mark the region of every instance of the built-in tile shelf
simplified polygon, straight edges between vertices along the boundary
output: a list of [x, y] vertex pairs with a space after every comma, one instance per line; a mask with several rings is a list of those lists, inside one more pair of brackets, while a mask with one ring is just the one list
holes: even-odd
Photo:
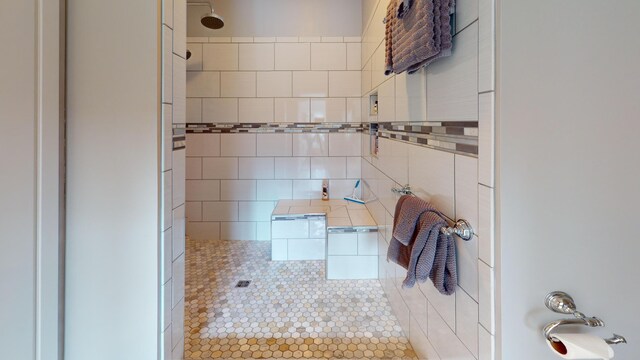
[[379, 104], [378, 99], [378, 92], [369, 95], [369, 115], [372, 116], [377, 116], [378, 114], [378, 108]]

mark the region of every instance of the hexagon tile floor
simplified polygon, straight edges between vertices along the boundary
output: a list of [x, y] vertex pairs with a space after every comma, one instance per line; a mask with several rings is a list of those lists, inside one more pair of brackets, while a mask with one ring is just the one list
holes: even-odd
[[[416, 359], [415, 354], [403, 332], [377, 280], [325, 280], [324, 261], [270, 262], [270, 243], [255, 241], [201, 241], [187, 240], [186, 276], [185, 347], [185, 359]], [[248, 287], [236, 287], [237, 283], [244, 280], [250, 280]]]

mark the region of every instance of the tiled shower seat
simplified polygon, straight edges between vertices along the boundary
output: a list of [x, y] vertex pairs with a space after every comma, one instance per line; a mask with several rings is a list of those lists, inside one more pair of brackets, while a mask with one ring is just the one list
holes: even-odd
[[365, 206], [343, 200], [280, 200], [272, 214], [272, 260], [326, 260], [327, 279], [372, 279], [378, 277], [378, 268], [377, 225]]

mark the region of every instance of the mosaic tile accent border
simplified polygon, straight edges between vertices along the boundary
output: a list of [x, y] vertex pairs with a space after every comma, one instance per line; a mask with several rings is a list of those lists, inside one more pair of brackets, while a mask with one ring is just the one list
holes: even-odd
[[378, 232], [378, 227], [368, 226], [327, 226], [327, 232], [331, 234], [356, 233], [373, 232]]
[[[402, 123], [392, 122], [386, 122], [384, 123], [378, 123], [377, 135], [382, 138], [397, 140], [441, 150], [469, 155], [477, 156], [478, 152], [478, 122], [422, 122], [416, 123], [406, 122]], [[370, 124], [364, 124], [365, 130], [369, 130], [371, 128]]]
[[325, 220], [327, 216], [323, 213], [311, 213], [310, 214], [306, 214], [284, 215], [272, 215], [271, 220], [274, 221], [280, 221], [303, 220]]
[[360, 123], [188, 123], [186, 126], [186, 133], [350, 133], [363, 131], [363, 125]]
[[[377, 124], [377, 135], [382, 138], [397, 140], [441, 150], [468, 155], [477, 156], [478, 152], [478, 122], [383, 122]], [[194, 133], [216, 133], [220, 134], [231, 133], [344, 133], [369, 132], [372, 124], [366, 123], [234, 123], [188, 123], [180, 127], [174, 127], [174, 150], [184, 149], [185, 145], [185, 134]]]

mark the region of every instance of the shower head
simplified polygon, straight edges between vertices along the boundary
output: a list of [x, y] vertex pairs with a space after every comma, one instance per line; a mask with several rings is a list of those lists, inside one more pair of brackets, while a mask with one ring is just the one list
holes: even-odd
[[206, 14], [201, 17], [201, 21], [202, 25], [208, 28], [213, 29], [219, 29], [223, 27], [224, 25], [224, 21], [222, 17], [214, 12], [212, 8], [211, 13]]
[[201, 24], [207, 28], [216, 30], [222, 28], [224, 25], [224, 20], [220, 15], [216, 14], [213, 8], [212, 2], [208, 1], [194, 1], [186, 3], [189, 6], [209, 6], [209, 12], [204, 14], [201, 18]]

